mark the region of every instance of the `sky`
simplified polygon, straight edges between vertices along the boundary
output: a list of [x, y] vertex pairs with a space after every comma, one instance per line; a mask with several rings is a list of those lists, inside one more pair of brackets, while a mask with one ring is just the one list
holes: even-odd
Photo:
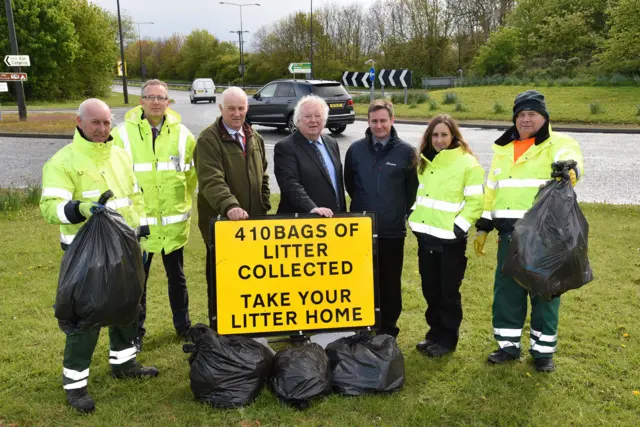
[[[219, 0], [120, 0], [120, 7], [122, 12], [126, 11], [136, 22], [153, 22], [154, 24], [140, 25], [142, 39], [149, 38], [167, 37], [175, 33], [186, 35], [195, 29], [205, 29], [222, 41], [237, 41], [237, 35], [229, 32], [240, 30], [240, 9], [242, 9], [242, 19], [243, 29], [250, 32], [245, 35], [245, 47], [251, 48], [252, 34], [262, 26], [273, 23], [279, 19], [297, 11], [309, 12], [311, 0], [256, 0], [261, 6], [247, 6], [240, 8], [236, 6], [221, 5]], [[335, 4], [341, 6], [356, 3], [367, 9], [375, 0], [314, 0], [313, 5], [314, 10], [318, 9], [325, 5]], [[117, 11], [116, 0], [89, 0], [105, 9], [113, 11]], [[253, 3], [249, 0], [231, 0], [236, 4]]]

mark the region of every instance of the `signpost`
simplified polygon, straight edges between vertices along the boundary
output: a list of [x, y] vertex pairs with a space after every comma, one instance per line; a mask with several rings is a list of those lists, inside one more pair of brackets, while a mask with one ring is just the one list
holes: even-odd
[[290, 63], [288, 69], [289, 72], [293, 74], [310, 74], [311, 72], [311, 63]]
[[4, 58], [4, 62], [7, 66], [11, 67], [15, 67], [30, 66], [30, 59], [28, 55], [6, 55]]
[[[9, 41], [12, 56], [20, 57], [19, 52], [15, 28], [12, 4], [11, 0], [5, 0], [5, 8]], [[26, 73], [23, 79], [18, 79], [15, 92], [18, 109], [19, 121], [27, 121], [27, 112], [24, 92], [23, 81], [26, 81]], [[18, 65], [15, 71], [18, 73], [22, 72]], [[8, 61], [6, 57], [4, 61]]]
[[377, 299], [374, 226], [373, 214], [340, 214], [328, 219], [315, 216], [291, 218], [273, 217], [242, 221], [212, 220], [213, 263], [216, 267], [217, 328], [218, 334], [286, 335], [335, 330], [371, 329], [376, 323], [376, 303]]
[[412, 72], [407, 69], [392, 69], [390, 70], [384, 69], [380, 71], [378, 78], [382, 87], [382, 96], [384, 96], [384, 86], [400, 87], [404, 87], [405, 97], [405, 105], [407, 102], [408, 93], [407, 88], [411, 86], [412, 82]]

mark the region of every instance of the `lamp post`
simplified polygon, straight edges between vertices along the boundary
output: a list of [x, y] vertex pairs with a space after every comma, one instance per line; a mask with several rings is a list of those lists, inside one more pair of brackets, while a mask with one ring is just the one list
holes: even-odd
[[310, 79], [313, 79], [313, 2], [314, 1], [310, 0], [310, 76], [309, 74]]
[[143, 62], [142, 46], [141, 41], [141, 36], [140, 25], [149, 24], [154, 24], [154, 22], [149, 21], [147, 22], [137, 22], [134, 24], [138, 25], [138, 31], [139, 41], [138, 39], [139, 47], [140, 62], [141, 72], [141, 77], [143, 83], [146, 77], [146, 71]]
[[227, 2], [221, 1], [220, 4], [232, 5], [238, 7], [240, 12], [240, 31], [230, 31], [234, 33], [238, 32], [239, 37], [240, 59], [240, 65], [239, 70], [242, 77], [242, 86], [244, 91], [245, 85], [245, 75], [244, 52], [244, 48], [243, 33], [244, 33], [242, 21], [242, 7], [249, 6], [260, 6], [260, 3], [237, 3]]
[[117, 10], [119, 33], [120, 44], [121, 62], [121, 69], [122, 75], [123, 89], [124, 103], [128, 105], [128, 92], [126, 76], [126, 71], [124, 51], [123, 33], [122, 30], [121, 17], [119, 0], [117, 0]]

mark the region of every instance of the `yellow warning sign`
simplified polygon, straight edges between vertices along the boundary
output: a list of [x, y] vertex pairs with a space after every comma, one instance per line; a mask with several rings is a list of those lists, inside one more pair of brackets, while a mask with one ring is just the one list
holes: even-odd
[[234, 221], [214, 221], [214, 260], [216, 267], [217, 324], [219, 334], [250, 334], [368, 327], [375, 325], [375, 296], [373, 242], [373, 222], [370, 216], [344, 214], [344, 216], [329, 218], [264, 219], [258, 220]]

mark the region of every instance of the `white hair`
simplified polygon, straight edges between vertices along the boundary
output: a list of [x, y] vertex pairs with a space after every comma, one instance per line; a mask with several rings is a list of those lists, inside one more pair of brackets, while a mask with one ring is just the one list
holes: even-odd
[[241, 98], [244, 98], [247, 103], [248, 103], [246, 92], [242, 89], [240, 87], [232, 86], [233, 87], [229, 87], [222, 92], [221, 97], [222, 100], [220, 104], [221, 105], [223, 109], [225, 104], [225, 99], [227, 95], [236, 95]]
[[104, 106], [107, 110], [111, 111], [108, 105], [103, 101], [99, 99], [95, 98], [89, 98], [82, 102], [79, 106], [76, 114], [82, 121], [85, 117], [85, 113], [88, 106], [95, 105], [99, 105]]
[[302, 97], [295, 107], [293, 119], [296, 126], [299, 125], [301, 118], [301, 112], [304, 105], [309, 104], [313, 104], [317, 105], [321, 107], [323, 116], [322, 121], [326, 124], [328, 117], [329, 111], [329, 107], [324, 99], [314, 94], [310, 94]]
[[164, 87], [168, 95], [168, 87], [166, 83], [158, 79], [151, 79], [149, 80], [148, 80], [142, 85], [141, 90], [141, 96], [144, 96], [144, 92], [147, 87], [150, 86], [159, 86]]

